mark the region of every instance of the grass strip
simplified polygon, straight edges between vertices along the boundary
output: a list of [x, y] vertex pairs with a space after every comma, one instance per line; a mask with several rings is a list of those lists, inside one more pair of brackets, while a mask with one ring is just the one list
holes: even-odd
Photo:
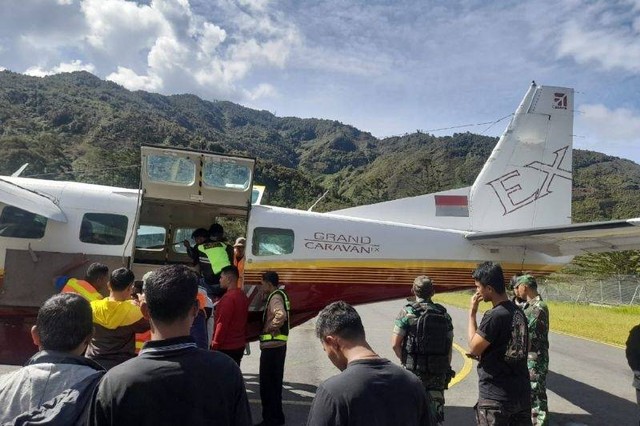
[[[602, 306], [562, 302], [548, 301], [551, 322], [550, 326], [552, 331], [570, 334], [601, 342], [620, 346], [624, 346], [631, 328], [640, 323], [640, 306]], [[458, 291], [460, 292], [441, 293], [434, 296], [436, 302], [465, 309], [469, 308], [472, 291]], [[487, 303], [480, 303], [479, 312], [484, 312], [492, 306]]]

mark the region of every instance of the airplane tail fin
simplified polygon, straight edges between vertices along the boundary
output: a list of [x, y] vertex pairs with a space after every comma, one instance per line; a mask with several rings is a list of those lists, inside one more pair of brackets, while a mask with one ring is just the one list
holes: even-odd
[[498, 142], [470, 190], [469, 197], [469, 218], [472, 231], [489, 231], [571, 224], [572, 163], [573, 105], [573, 89], [537, 85], [534, 81], [517, 109], [510, 123]]

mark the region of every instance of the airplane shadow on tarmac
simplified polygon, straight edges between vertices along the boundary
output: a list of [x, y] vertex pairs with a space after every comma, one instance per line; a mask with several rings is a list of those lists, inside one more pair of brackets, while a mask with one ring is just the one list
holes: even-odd
[[554, 413], [552, 406], [550, 417], [551, 425], [561, 425], [574, 423], [590, 425], [625, 425], [638, 424], [638, 405], [628, 400], [606, 392], [553, 371], [549, 371], [547, 377], [547, 388], [574, 405], [590, 414], [574, 414]]

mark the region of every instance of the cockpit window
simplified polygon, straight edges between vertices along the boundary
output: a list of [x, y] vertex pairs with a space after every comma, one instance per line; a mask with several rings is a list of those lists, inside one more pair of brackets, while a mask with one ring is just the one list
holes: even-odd
[[203, 181], [205, 186], [238, 191], [244, 191], [249, 187], [251, 179], [251, 171], [246, 165], [238, 164], [232, 160], [218, 159], [214, 160], [208, 160], [204, 163], [203, 176]]
[[149, 155], [147, 159], [147, 164], [146, 171], [148, 176], [151, 181], [168, 184], [189, 186], [193, 184], [195, 180], [196, 165], [188, 159], [181, 157], [166, 155]]
[[13, 206], [5, 206], [0, 215], [0, 236], [5, 237], [33, 239], [38, 239], [44, 236], [47, 222], [47, 218], [18, 208]]
[[252, 253], [257, 256], [282, 255], [292, 253], [294, 248], [294, 230], [277, 228], [263, 228], [259, 227], [254, 229], [253, 236]]
[[83, 217], [80, 233], [80, 241], [87, 243], [105, 245], [121, 245], [124, 243], [127, 231], [128, 222], [128, 218], [123, 215], [96, 213], [86, 213]]

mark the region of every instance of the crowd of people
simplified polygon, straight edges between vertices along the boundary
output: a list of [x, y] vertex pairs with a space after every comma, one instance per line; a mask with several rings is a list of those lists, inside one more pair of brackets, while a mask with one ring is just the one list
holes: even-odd
[[[251, 411], [240, 366], [245, 350], [249, 302], [242, 287], [245, 238], [237, 239], [232, 252], [218, 234], [213, 240], [199, 230], [194, 231], [195, 247], [185, 244], [195, 263], [211, 266], [209, 276], [182, 264], [159, 267], [136, 282], [133, 273], [124, 267], [110, 272], [101, 264], [90, 265], [83, 280], [64, 276], [55, 281], [60, 291], [41, 306], [31, 337], [40, 350], [21, 369], [0, 377], [0, 424], [77, 424], [116, 425], [201, 424], [252, 425]], [[354, 308], [341, 300], [330, 304], [317, 315], [315, 332], [329, 360], [342, 372], [319, 385], [308, 416], [307, 425], [439, 425], [445, 421], [445, 391], [455, 374], [451, 367], [454, 328], [446, 307], [433, 302], [434, 284], [428, 276], [418, 276], [411, 287], [416, 299], [402, 307], [394, 323], [391, 345], [402, 366], [378, 355], [368, 343], [362, 320]], [[468, 320], [468, 357], [478, 360], [478, 399], [475, 409], [477, 425], [549, 425], [546, 383], [549, 359], [549, 309], [538, 292], [536, 279], [530, 272], [514, 276], [510, 282], [514, 295], [509, 298], [501, 265], [485, 261], [471, 274], [477, 291], [471, 296]], [[291, 305], [275, 271], [262, 274], [261, 288], [264, 298], [260, 347], [261, 351], [259, 375], [263, 425], [284, 425], [282, 394]], [[640, 390], [640, 326], [631, 331], [626, 354], [635, 375], [634, 385]], [[477, 314], [480, 301], [491, 304], [478, 325]], [[210, 299], [218, 300], [214, 311]], [[206, 324], [214, 316], [213, 327]]]

